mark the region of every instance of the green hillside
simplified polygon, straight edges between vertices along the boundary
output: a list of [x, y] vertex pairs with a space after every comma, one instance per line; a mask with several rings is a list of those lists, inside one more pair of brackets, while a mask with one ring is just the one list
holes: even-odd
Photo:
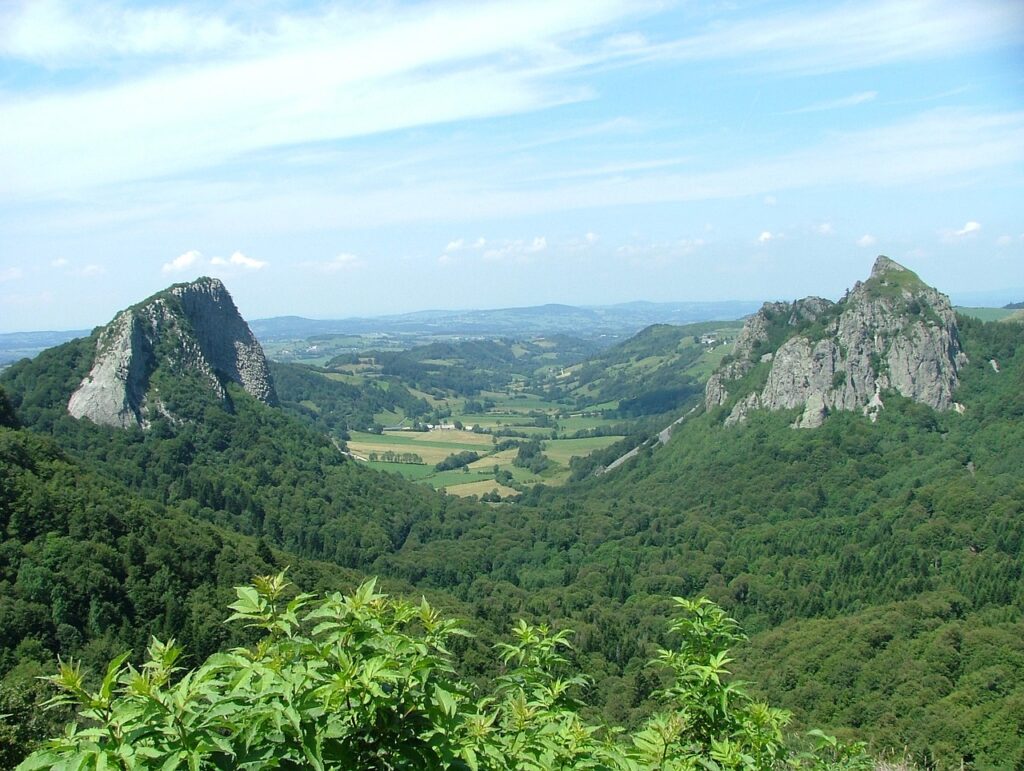
[[728, 322], [706, 322], [682, 326], [654, 325], [643, 330], [633, 337], [564, 370], [557, 379], [558, 393], [574, 401], [577, 408], [592, 408], [596, 405], [614, 404], [618, 410], [634, 416], [669, 412], [677, 408], [703, 389], [703, 383], [729, 350], [742, 325], [741, 321]]
[[[791, 413], [755, 413], [745, 427], [723, 428], [721, 410], [692, 421], [662, 450], [644, 452], [633, 465], [565, 491], [538, 491], [514, 512], [419, 523], [403, 550], [384, 559], [385, 569], [421, 583], [445, 588], [486, 612], [492, 605], [549, 616], [579, 615], [580, 645], [611, 713], [626, 717], [632, 707], [627, 693], [639, 682], [638, 660], [663, 638], [649, 619], [658, 617], [663, 596], [707, 594], [737, 615], [753, 632], [764, 633], [793, 619], [822, 619], [845, 631], [850, 642], [823, 672], [804, 665], [815, 639], [796, 633], [773, 661], [774, 671], [791, 673], [767, 692], [805, 718], [834, 713], [835, 692], [820, 682], [842, 683], [869, 660], [870, 649], [857, 649], [853, 632], [866, 623], [865, 608], [932, 596], [951, 605], [945, 620], [989, 628], [994, 639], [1007, 638], [1000, 625], [1019, 621], [1024, 599], [1021, 508], [1024, 501], [1024, 363], [1020, 358], [1021, 327], [964, 321], [961, 330], [971, 360], [958, 395], [966, 414], [939, 413], [890, 394], [877, 424], [851, 413], [834, 414], [820, 430], [793, 431]], [[965, 655], [935, 692], [919, 689], [900, 715], [858, 720], [858, 731], [886, 746], [910, 746], [921, 758], [940, 757], [942, 765], [959, 763], [959, 758], [942, 755], [949, 709], [979, 737], [996, 731], [969, 722], [983, 719], [963, 697], [988, 666], [983, 657]], [[1003, 683], [994, 709], [1004, 716], [998, 730], [1016, 735], [1012, 704], [1023, 695], [1016, 674]], [[1005, 750], [986, 750], [981, 738], [958, 746], [982, 767], [998, 766]], [[880, 704], [890, 697], [885, 680], [861, 681], [855, 702]], [[948, 708], [932, 722], [922, 717], [937, 691]], [[987, 364], [990, 357], [1000, 361], [998, 374]]]
[[[190, 573], [173, 596], [188, 598], [192, 580], [213, 599], [274, 561], [316, 559], [365, 574], [377, 574], [461, 604], [476, 627], [500, 636], [517, 616], [576, 629], [574, 659], [591, 680], [585, 695], [591, 713], [628, 727], [641, 725], [655, 705], [659, 683], [643, 665], [659, 649], [675, 644], [667, 623], [672, 597], [706, 595], [737, 617], [753, 637], [734, 651], [738, 666], [772, 702], [792, 710], [797, 725], [822, 727], [871, 742], [876, 750], [908, 747], [919, 762], [937, 767], [1011, 767], [1022, 759], [1019, 625], [1024, 601], [1024, 519], [1024, 365], [1021, 326], [961, 319], [961, 336], [969, 361], [956, 396], [965, 413], [938, 413], [890, 393], [876, 424], [855, 413], [835, 413], [818, 430], [792, 431], [793, 414], [754, 412], [743, 426], [725, 428], [723, 408], [688, 419], [665, 447], [645, 449], [629, 466], [558, 489], [536, 486], [517, 504], [483, 505], [446, 496], [351, 462], [313, 425], [232, 389], [226, 404], [183, 387], [174, 409], [186, 422], [156, 421], [150, 431], [100, 428], [65, 415], [66, 399], [88, 365], [89, 341], [68, 344], [8, 370], [1, 378], [26, 429], [3, 428], [10, 445], [5, 506], [9, 585], [28, 583], [6, 627], [12, 652], [48, 623], [37, 658], [73, 650], [97, 664], [128, 639], [112, 632], [135, 604], [124, 564], [171, 564]], [[150, 602], [134, 644], [151, 629], [189, 639], [198, 655], [228, 641], [205, 599], [171, 611], [158, 598]], [[677, 331], [654, 328], [636, 342], [634, 357], [652, 344], [690, 348]], [[46, 522], [52, 511], [86, 512], [78, 523], [19, 529], [27, 510], [29, 522]], [[69, 586], [75, 617], [62, 633], [62, 597], [30, 586]], [[139, 559], [122, 555], [138, 528], [146, 534]], [[94, 555], [104, 567], [81, 577], [72, 572]], [[55, 574], [32, 579], [37, 552]], [[466, 651], [459, 665], [480, 673], [479, 654]], [[90, 599], [110, 592], [112, 611]], [[336, 575], [332, 566], [304, 589]], [[166, 557], [147, 556], [170, 540]], [[56, 558], [46, 560], [52, 530]]]

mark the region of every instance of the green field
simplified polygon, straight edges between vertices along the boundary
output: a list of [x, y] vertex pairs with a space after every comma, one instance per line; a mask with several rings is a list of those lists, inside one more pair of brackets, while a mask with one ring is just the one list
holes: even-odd
[[[571, 457], [583, 456], [614, 443], [622, 436], [604, 436], [575, 439], [545, 439], [541, 447], [551, 463], [540, 475], [512, 464], [518, 453], [518, 447], [493, 452], [496, 437], [486, 434], [452, 430], [434, 430], [429, 432], [391, 431], [380, 434], [353, 431], [347, 447], [359, 458], [369, 458], [373, 452], [379, 456], [389, 451], [396, 453], [414, 453], [422, 459], [422, 464], [362, 461], [372, 468], [398, 474], [408, 479], [430, 485], [438, 489], [460, 486], [459, 494], [478, 494], [479, 487], [465, 487], [472, 482], [501, 487], [494, 479], [495, 468], [509, 472], [517, 486], [526, 487], [542, 482], [548, 485], [563, 484], [568, 478]], [[434, 466], [452, 454], [472, 450], [483, 456], [463, 469], [436, 471]], [[601, 425], [603, 419], [578, 417], [563, 420], [573, 422], [573, 430]], [[547, 437], [551, 428], [516, 427], [525, 434], [540, 432]], [[491, 491], [489, 487], [481, 492]]]
[[968, 316], [984, 321], [1002, 321], [1018, 317], [1021, 315], [1019, 310], [1000, 308], [974, 307], [956, 307], [955, 311], [963, 315]]
[[462, 496], [466, 496], [473, 495], [480, 496], [496, 490], [503, 498], [516, 495], [519, 492], [513, 488], [508, 487], [491, 480], [479, 481], [453, 485], [447, 487], [446, 491], [451, 494]]
[[574, 415], [567, 417], [562, 417], [558, 419], [558, 423], [561, 433], [571, 434], [577, 431], [598, 428], [610, 425], [621, 421], [601, 417], [594, 415]]
[[551, 440], [544, 442], [544, 452], [551, 460], [567, 467], [571, 457], [585, 457], [595, 450], [604, 448], [623, 438], [622, 436], [601, 436], [576, 439], [569, 439]]

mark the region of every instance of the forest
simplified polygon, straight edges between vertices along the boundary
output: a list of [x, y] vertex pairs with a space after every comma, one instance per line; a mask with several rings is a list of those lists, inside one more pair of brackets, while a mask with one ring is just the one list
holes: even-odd
[[[894, 749], [927, 768], [1002, 768], [1024, 763], [1024, 565], [1022, 559], [1024, 480], [1024, 367], [1021, 325], [958, 319], [968, 360], [957, 395], [965, 414], [939, 413], [891, 393], [874, 424], [855, 413], [833, 413], [818, 430], [793, 431], [793, 413], [755, 413], [744, 425], [724, 427], [724, 407], [694, 415], [663, 448], [646, 446], [634, 460], [608, 475], [583, 474], [565, 488], [534, 487], [514, 503], [490, 504], [449, 496], [364, 467], [343, 455], [316, 420], [258, 403], [236, 388], [225, 405], [184, 381], [168, 395], [184, 421], [156, 420], [148, 430], [100, 428], [66, 415], [66, 399], [88, 369], [92, 341], [69, 342], [3, 372], [0, 417], [0, 667], [1, 761], [11, 766], [45, 737], [54, 735], [82, 697], [45, 712], [36, 705], [54, 694], [36, 677], [56, 671], [56, 657], [81, 661], [84, 689], [99, 687], [112, 660], [115, 683], [144, 670], [153, 637], [182, 645], [181, 665], [208, 671], [210, 655], [258, 643], [258, 628], [223, 624], [235, 588], [288, 566], [288, 579], [309, 593], [351, 591], [370, 575], [403, 599], [425, 595], [450, 618], [460, 618], [473, 637], [455, 636], [441, 659], [469, 694], [451, 717], [480, 719], [479, 689], [516, 671], [492, 647], [521, 626], [574, 631], [562, 655], [586, 679], [575, 684], [573, 713], [587, 736], [595, 725], [620, 726], [633, 737], [646, 735], [673, 686], [668, 675], [647, 663], [679, 645], [672, 597], [703, 598], [742, 625], [750, 639], [730, 641], [730, 666], [749, 694], [791, 714], [787, 737], [818, 728], [879, 756]], [[497, 705], [514, 690], [491, 695]], [[540, 457], [525, 449], [523, 463]]]

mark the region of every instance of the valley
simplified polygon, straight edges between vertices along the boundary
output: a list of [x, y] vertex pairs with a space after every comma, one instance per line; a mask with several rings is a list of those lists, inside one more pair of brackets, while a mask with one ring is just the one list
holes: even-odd
[[879, 258], [870, 276], [835, 303], [816, 298], [767, 304], [744, 320], [652, 325], [610, 346], [563, 334], [435, 340], [420, 346], [341, 350], [316, 364], [266, 360], [219, 280], [177, 285], [125, 310], [107, 327], [19, 362], [0, 374], [0, 465], [3, 542], [0, 546], [0, 750], [15, 761], [57, 727], [57, 718], [30, 718], [46, 690], [36, 679], [60, 657], [80, 660], [89, 678], [125, 649], [140, 663], [150, 635], [183, 643], [190, 667], [232, 645], [252, 644], [255, 632], [222, 624], [234, 587], [283, 570], [302, 591], [351, 591], [371, 576], [397, 597], [424, 597], [475, 635], [453, 643], [448, 655], [466, 693], [481, 693], [514, 670], [493, 651], [518, 623], [573, 632], [572, 666], [582, 673], [578, 705], [558, 719], [619, 725], [642, 747], [672, 680], [645, 663], [680, 644], [672, 597], [701, 597], [741, 623], [750, 638], [730, 637], [730, 667], [754, 696], [789, 711], [786, 746], [806, 747], [813, 726], [838, 736], [860, 765], [801, 766], [794, 748], [786, 767], [852, 768], [892, 754], [919, 768], [996, 768], [1021, 758], [1018, 706], [1024, 692], [1022, 521], [1024, 498], [1024, 328], [1015, 320], [989, 321], [952, 311], [945, 296], [890, 259]]
[[[287, 356], [273, 364], [285, 407], [331, 430], [359, 462], [458, 495], [487, 496], [490, 500], [506, 499], [539, 484], [555, 486], [566, 483], [592, 454], [648, 431], [656, 415], [666, 424], [698, 401], [702, 383], [728, 352], [742, 324], [737, 321], [712, 321], [679, 326], [652, 325], [635, 336], [611, 345], [559, 334], [526, 338], [484, 337], [465, 340], [458, 336], [407, 348], [373, 349], [380, 337], [320, 337], [287, 343], [296, 350], [345, 344], [353, 349], [314, 364], [294, 362]], [[352, 402], [367, 399], [367, 394], [377, 394], [377, 402], [356, 413]]]

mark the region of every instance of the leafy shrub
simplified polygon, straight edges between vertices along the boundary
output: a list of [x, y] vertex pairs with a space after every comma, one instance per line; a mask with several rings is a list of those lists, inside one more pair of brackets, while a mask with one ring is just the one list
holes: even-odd
[[862, 747], [845, 748], [819, 733], [824, 753], [794, 754], [782, 737], [789, 713], [752, 701], [737, 684], [727, 682], [728, 646], [743, 638], [735, 622], [710, 600], [674, 600], [681, 615], [671, 627], [681, 641], [676, 649], [660, 651], [658, 663], [672, 671], [673, 683], [662, 693], [664, 708], [633, 735], [589, 724], [580, 716], [574, 693], [586, 680], [568, 671], [569, 633], [519, 621], [512, 631], [513, 642], [498, 645], [505, 668], [491, 694], [478, 698], [455, 676], [447, 643], [453, 635], [465, 635], [454, 621], [444, 619], [424, 601], [417, 605], [380, 595], [370, 579], [349, 596], [334, 594], [316, 602], [308, 593], [285, 598], [289, 587], [282, 573], [239, 588], [231, 619], [262, 630], [265, 636], [253, 647], [213, 655], [197, 669], [184, 673], [175, 665], [183, 651], [172, 642], [153, 641], [140, 668], [127, 664], [128, 653], [113, 659], [99, 687], [90, 691], [79, 666], [65, 662], [50, 680], [62, 690], [50, 703], [77, 708], [80, 721], [24, 761], [19, 769], [64, 768], [262, 769], [266, 768], [453, 769], [763, 769], [774, 768], [869, 769]]

